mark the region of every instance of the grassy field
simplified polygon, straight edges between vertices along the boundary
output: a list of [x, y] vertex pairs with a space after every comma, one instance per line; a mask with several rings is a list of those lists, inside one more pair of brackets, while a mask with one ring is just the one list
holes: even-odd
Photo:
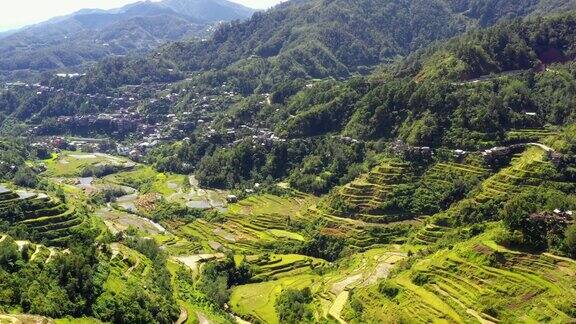
[[88, 166], [107, 165], [113, 165], [128, 168], [134, 163], [127, 159], [120, 157], [99, 153], [86, 153], [74, 151], [63, 151], [59, 153], [55, 153], [48, 159], [42, 161], [47, 168], [46, 175], [50, 177], [75, 177], [80, 176], [81, 171]]

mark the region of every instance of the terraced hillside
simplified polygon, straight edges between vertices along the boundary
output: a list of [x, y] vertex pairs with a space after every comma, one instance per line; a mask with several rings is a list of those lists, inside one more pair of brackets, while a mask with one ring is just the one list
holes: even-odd
[[497, 225], [496, 228], [473, 240], [459, 244], [453, 250], [444, 250], [420, 261], [409, 270], [403, 272], [387, 282], [355, 290], [353, 302], [361, 305], [363, 312], [359, 313], [348, 306], [345, 316], [353, 323], [368, 319], [381, 322], [401, 321], [408, 318], [412, 322], [426, 323], [441, 319], [451, 322], [477, 322], [488, 323], [516, 321], [525, 322], [572, 322], [575, 318], [576, 283], [573, 279], [576, 274], [576, 262], [571, 259], [563, 258], [548, 254], [527, 254], [506, 249], [496, 244], [492, 239], [500, 230]]
[[315, 258], [308, 257], [301, 255], [292, 254], [290, 255], [267, 255], [263, 258], [259, 257], [249, 259], [248, 262], [254, 266], [254, 275], [251, 280], [255, 282], [273, 280], [277, 280], [284, 277], [293, 276], [308, 272], [313, 269], [324, 266], [326, 263], [324, 260]]
[[50, 262], [53, 258], [59, 254], [64, 253], [68, 253], [68, 250], [62, 250], [58, 248], [54, 247], [48, 247], [44, 245], [40, 244], [33, 243], [27, 240], [14, 240], [10, 235], [0, 234], [0, 243], [4, 243], [15, 244], [20, 252], [29, 256], [26, 261], [32, 263], [44, 264]]
[[552, 136], [558, 134], [556, 131], [547, 129], [514, 129], [516, 130], [511, 130], [506, 133], [506, 141], [510, 143], [516, 143], [537, 142], [549, 136]]
[[[541, 186], [547, 188], [553, 188], [568, 192], [573, 191], [575, 186], [569, 179], [565, 179], [547, 158], [547, 153], [542, 147], [531, 146], [524, 151], [515, 155], [512, 159], [509, 166], [502, 169], [484, 180], [462, 200], [454, 204], [445, 213], [448, 217], [459, 218], [466, 217], [470, 210], [477, 208], [481, 210], [486, 204], [496, 204], [503, 202], [527, 188]], [[426, 245], [434, 243], [447, 232], [452, 230], [448, 227], [436, 224], [428, 224], [413, 235], [412, 243]]]
[[255, 251], [260, 251], [268, 245], [280, 240], [304, 241], [305, 237], [291, 229], [290, 223], [297, 212], [314, 202], [314, 197], [296, 193], [291, 197], [282, 197], [267, 195], [251, 197], [238, 203], [230, 205], [227, 212], [223, 214], [223, 221], [211, 222], [200, 219], [185, 225], [175, 223], [168, 225], [175, 234], [192, 242], [199, 242], [202, 246], [202, 250], [206, 253], [217, 251], [225, 248], [237, 252], [251, 254]]
[[[411, 227], [422, 225], [424, 219], [428, 216], [449, 208], [455, 202], [461, 199], [484, 179], [490, 175], [490, 170], [472, 163], [459, 163], [448, 160], [437, 162], [426, 168], [417, 170], [410, 167], [408, 163], [386, 160], [368, 173], [337, 189], [315, 206], [311, 206], [304, 214], [304, 218], [315, 217], [326, 223], [325, 234], [346, 238], [348, 244], [353, 248], [363, 250], [379, 247], [385, 244], [404, 242]], [[427, 243], [424, 236], [418, 243]]]
[[127, 285], [133, 284], [142, 280], [151, 280], [150, 276], [152, 269], [152, 261], [142, 254], [124, 245], [115, 243], [111, 245], [112, 253], [110, 263], [110, 273], [104, 286], [104, 287], [108, 292], [113, 294], [120, 293], [125, 290]]
[[403, 243], [411, 227], [418, 226], [422, 223], [419, 219], [392, 223], [388, 224], [375, 224], [347, 218], [343, 218], [328, 214], [317, 206], [312, 206], [302, 214], [302, 218], [309, 220], [315, 220], [324, 224], [324, 226], [321, 230], [322, 234], [339, 238], [344, 239], [349, 247], [356, 250], [364, 250], [381, 247], [390, 243]]
[[[347, 302], [350, 290], [356, 287], [363, 287], [368, 286], [387, 276], [396, 263], [404, 258], [406, 254], [392, 246], [384, 249], [375, 249], [352, 256], [334, 268], [327, 268], [327, 263], [321, 260], [294, 255], [273, 255], [269, 260], [256, 260], [251, 262], [265, 263], [259, 269], [282, 269], [279, 275], [271, 277], [267, 281], [234, 287], [231, 295], [230, 304], [234, 312], [247, 319], [262, 321], [268, 323], [279, 323], [274, 306], [277, 297], [284, 289], [301, 289], [307, 287], [314, 293], [315, 317], [316, 321], [320, 322], [329, 318], [340, 318], [340, 312]], [[313, 267], [299, 267], [294, 271], [292, 264], [304, 261], [309, 259]], [[323, 272], [314, 272], [313, 268], [323, 268]], [[256, 278], [262, 275], [257, 274]]]
[[383, 210], [382, 206], [394, 190], [399, 187], [414, 181], [416, 176], [407, 163], [395, 161], [385, 161], [366, 174], [340, 188], [326, 203], [320, 206], [329, 214], [339, 217], [358, 219], [368, 222], [379, 223], [384, 223], [403, 220], [413, 216], [399, 210], [397, 213], [391, 213]]
[[43, 193], [24, 191], [20, 190], [16, 191], [6, 190], [4, 187], [0, 192], [0, 217], [4, 220], [9, 222], [11, 226], [21, 230], [22, 233], [26, 233], [26, 238], [36, 242], [44, 242], [49, 245], [65, 245], [70, 238], [74, 230], [82, 224], [83, 220], [73, 209], [70, 209], [58, 199], [50, 197]]
[[574, 186], [573, 183], [562, 178], [558, 171], [546, 157], [546, 151], [539, 147], [532, 147], [512, 158], [510, 166], [500, 171], [483, 182], [481, 188], [473, 197], [474, 201], [481, 203], [494, 199], [504, 199], [516, 193], [529, 186], [534, 187], [538, 186], [553, 187], [568, 190]]
[[[448, 161], [440, 161], [425, 169], [416, 170], [407, 163], [387, 160], [374, 168], [370, 172], [339, 188], [319, 205], [325, 215], [346, 218], [356, 219], [371, 223], [391, 223], [416, 218], [434, 213], [446, 208], [453, 202], [454, 196], [463, 195], [482, 179], [489, 175], [489, 170], [479, 166]], [[423, 206], [413, 203], [406, 204], [401, 200], [422, 200]], [[440, 204], [436, 211], [428, 205]]]

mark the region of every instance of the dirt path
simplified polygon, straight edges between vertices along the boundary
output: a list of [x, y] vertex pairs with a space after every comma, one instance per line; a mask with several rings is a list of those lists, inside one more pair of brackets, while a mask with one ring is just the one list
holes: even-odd
[[126, 275], [128, 275], [132, 273], [134, 269], [136, 269], [140, 264], [140, 259], [138, 258], [135, 264], [128, 269], [126, 273]]
[[49, 248], [50, 252], [49, 256], [48, 257], [45, 262], [46, 263], [48, 263], [56, 254], [56, 250], [53, 248]]
[[236, 323], [241, 324], [253, 324], [249, 322], [231, 313], [229, 313], [230, 315], [234, 317]]
[[37, 244], [35, 247], [35, 251], [33, 253], [30, 257], [30, 261], [33, 261], [38, 253], [40, 252], [40, 245]]
[[488, 320], [482, 317], [479, 313], [472, 309], [467, 309], [467, 311], [466, 312], [474, 317], [482, 324], [495, 324], [496, 322]]
[[54, 322], [53, 320], [45, 317], [33, 315], [29, 315], [17, 314], [19, 315], [0, 314], [0, 323], [4, 323], [19, 324], [23, 323], [32, 324], [53, 324]]
[[119, 243], [113, 243], [109, 245], [112, 252], [111, 259], [111, 260], [115, 258], [116, 256], [120, 254], [120, 250], [118, 244]]
[[545, 151], [548, 152], [554, 152], [554, 149], [546, 145], [539, 143], [527, 143], [527, 145], [530, 145], [539, 147]]
[[340, 281], [333, 284], [331, 289], [332, 293], [338, 295], [343, 292], [346, 288], [363, 279], [363, 275], [364, 274], [360, 273], [359, 274], [353, 275], [348, 277], [343, 280]]
[[30, 244], [30, 242], [25, 240], [18, 240], [14, 242], [17, 244], [17, 245], [20, 252], [23, 250], [24, 246], [27, 246], [25, 245]]
[[204, 314], [198, 311], [196, 313], [199, 324], [210, 324], [210, 322]]
[[[349, 293], [348, 289], [355, 286], [366, 286], [377, 283], [379, 279], [387, 278], [390, 272], [397, 262], [405, 258], [407, 254], [400, 252], [387, 252], [376, 258], [377, 264], [371, 271], [358, 273], [349, 276], [344, 279], [333, 284], [331, 290], [336, 296], [328, 312], [333, 317], [341, 324], [347, 324], [341, 317], [341, 313], [349, 298]], [[365, 263], [364, 263], [359, 267], [360, 271], [364, 267]]]
[[398, 252], [388, 252], [378, 258], [378, 264], [370, 274], [365, 278], [361, 284], [363, 286], [374, 284], [380, 279], [387, 278], [390, 272], [397, 262], [408, 256], [404, 253]]
[[183, 307], [181, 307], [180, 310], [180, 315], [178, 319], [173, 323], [176, 324], [181, 324], [185, 323], [188, 319], [188, 314], [187, 310]]
[[517, 70], [507, 71], [492, 75], [485, 75], [478, 78], [463, 81], [459, 82], [454, 82], [451, 84], [456, 85], [463, 85], [472, 84], [490, 81], [504, 77], [512, 76], [524, 73], [530, 70], [526, 70], [522, 69], [523, 70]]
[[214, 254], [201, 254], [186, 256], [175, 257], [172, 259], [174, 259], [181, 262], [185, 265], [187, 266], [195, 273], [197, 272], [199, 268], [199, 264], [202, 262], [214, 259], [223, 258], [226, 256], [222, 253], [218, 253]]
[[557, 260], [564, 261], [570, 263], [576, 264], [576, 260], [575, 260], [565, 257], [558, 256], [550, 253], [543, 253], [543, 255], [553, 258]]
[[342, 324], [348, 323], [341, 318], [341, 313], [343, 309], [347, 302], [349, 296], [349, 292], [347, 291], [342, 291], [336, 298], [333, 303], [328, 312], [331, 316], [335, 318], [338, 322]]

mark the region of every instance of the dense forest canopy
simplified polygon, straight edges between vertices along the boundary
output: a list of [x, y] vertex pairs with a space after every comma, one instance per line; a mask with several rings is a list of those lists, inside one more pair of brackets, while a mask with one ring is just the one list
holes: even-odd
[[228, 80], [237, 81], [239, 87], [250, 92], [263, 85], [263, 90], [280, 81], [301, 77], [323, 78], [329, 76], [345, 77], [353, 73], [366, 73], [377, 64], [391, 61], [438, 40], [449, 38], [477, 26], [490, 26], [502, 19], [526, 16], [548, 8], [561, 9], [571, 9], [576, 4], [570, 1], [531, 1], [527, 3], [523, 1], [399, 1], [377, 0], [349, 1], [342, 0], [334, 1], [315, 0], [311, 1], [290, 1], [264, 13], [257, 13], [249, 21], [230, 23], [219, 28], [210, 40], [203, 42], [179, 42], [165, 47], [158, 56], [172, 63], [182, 70], [209, 70], [214, 72], [206, 76], [207, 80]]

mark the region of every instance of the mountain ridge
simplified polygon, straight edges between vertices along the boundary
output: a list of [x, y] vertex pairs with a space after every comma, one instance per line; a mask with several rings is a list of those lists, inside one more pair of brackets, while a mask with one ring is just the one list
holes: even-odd
[[[552, 8], [550, 12], [576, 8], [576, 0], [531, 0], [529, 7], [521, 1], [479, 0], [453, 0], [415, 1], [365, 0], [360, 1], [338, 0], [303, 0], [286, 2], [262, 13], [256, 13], [251, 19], [244, 22], [225, 24], [216, 30], [212, 38], [204, 42], [188, 42], [182, 41], [165, 45], [157, 57], [172, 63], [175, 67], [187, 71], [216, 71], [215, 79], [232, 78], [242, 75], [250, 75], [243, 81], [250, 84], [248, 91], [254, 90], [264, 84], [263, 91], [270, 90], [270, 80], [303, 78], [347, 77], [355, 73], [365, 74], [378, 64], [389, 62], [436, 41], [452, 37], [474, 28], [493, 24], [499, 20], [526, 16], [539, 13], [544, 5]], [[376, 7], [381, 9], [375, 12], [368, 9]]]
[[3, 56], [0, 60], [0, 70], [7, 74], [19, 70], [42, 71], [60, 68], [73, 68], [86, 63], [97, 61], [107, 56], [113, 55], [142, 54], [167, 42], [192, 37], [205, 37], [210, 34], [212, 28], [223, 20], [243, 19], [249, 17], [255, 10], [224, 0], [186, 0], [182, 1], [164, 1], [160, 2], [144, 1], [133, 3], [120, 8], [110, 10], [90, 9], [83, 9], [72, 14], [53, 18], [47, 21], [5, 34], [0, 40], [0, 52]]

